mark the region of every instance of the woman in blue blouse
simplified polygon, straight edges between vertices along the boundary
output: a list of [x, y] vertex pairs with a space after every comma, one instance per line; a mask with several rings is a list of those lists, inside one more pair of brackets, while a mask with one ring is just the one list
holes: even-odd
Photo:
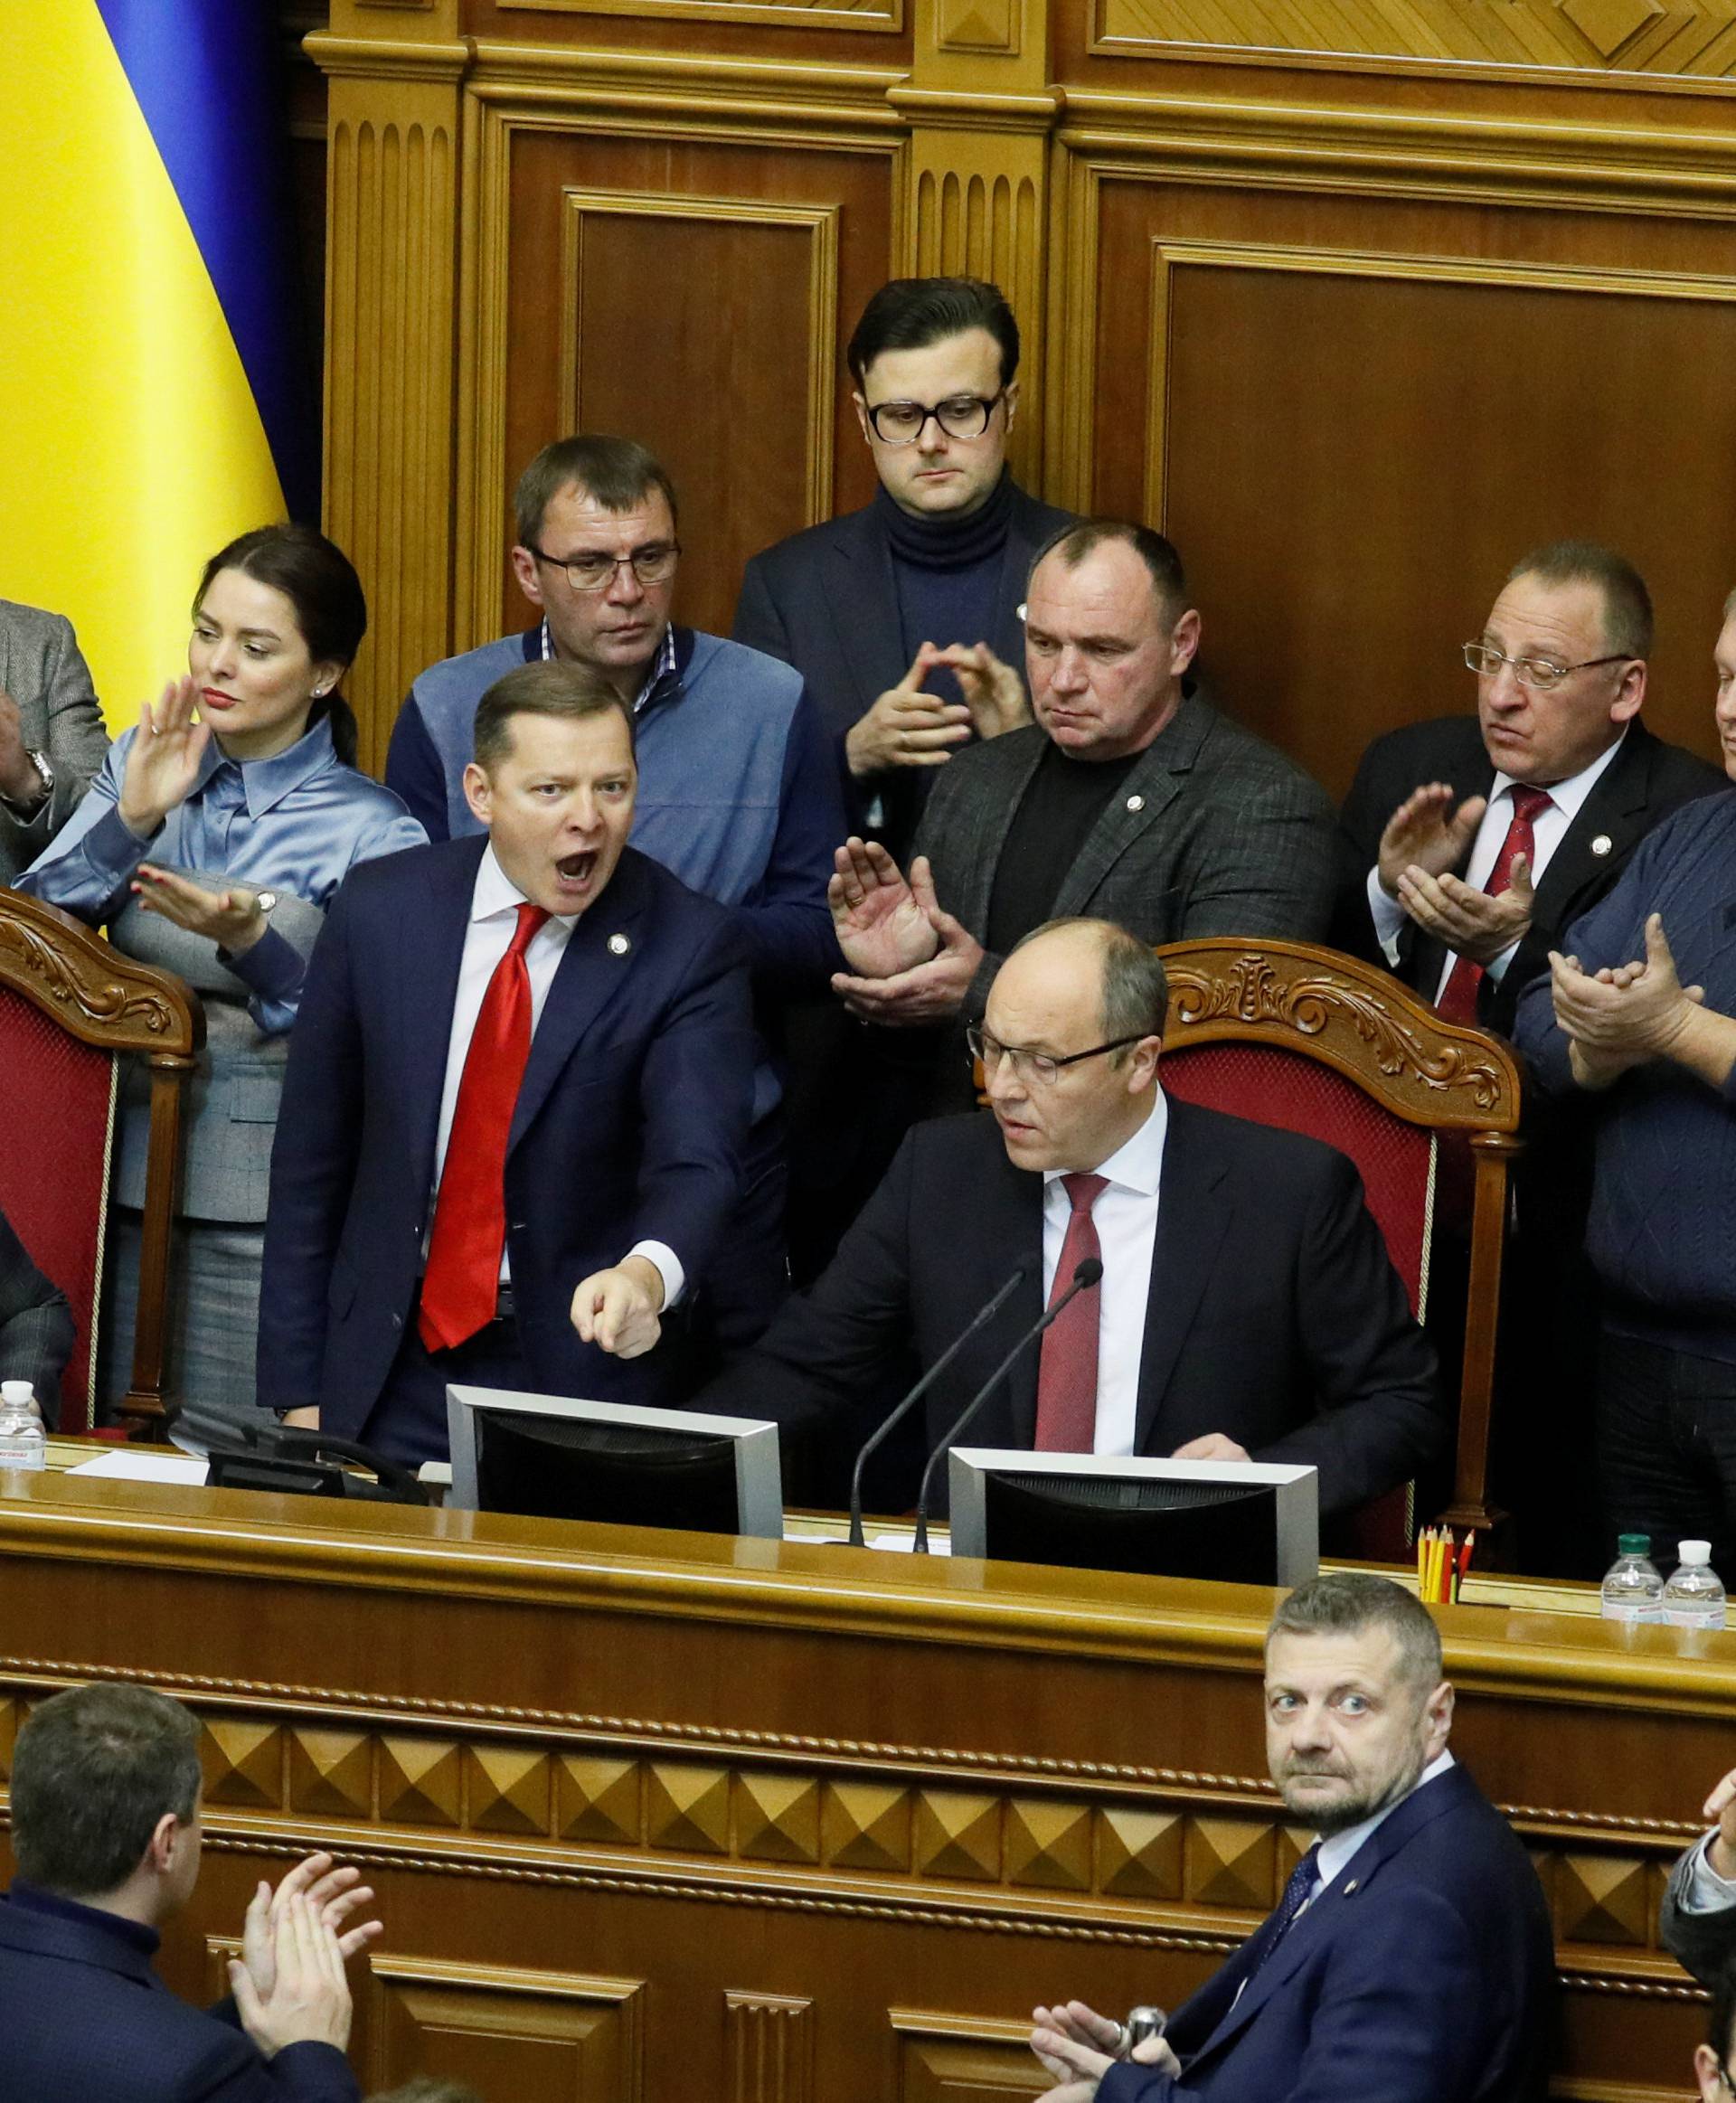
[[[76, 815], [17, 885], [98, 925], [128, 955], [171, 968], [202, 993], [207, 1012], [207, 1053], [191, 1091], [174, 1274], [167, 1373], [170, 1393], [205, 1411], [244, 1419], [254, 1407], [254, 1348], [270, 1152], [285, 1058], [308, 958], [330, 898], [354, 863], [424, 842], [424, 833], [393, 793], [355, 770], [356, 721], [336, 689], [366, 631], [366, 605], [357, 575], [340, 550], [311, 528], [290, 525], [260, 528], [231, 542], [208, 562], [194, 603], [188, 671], [116, 741]], [[101, 1400], [111, 1406], [128, 1386], [148, 1126], [148, 1081], [136, 1070], [123, 1090], [99, 1361]]]

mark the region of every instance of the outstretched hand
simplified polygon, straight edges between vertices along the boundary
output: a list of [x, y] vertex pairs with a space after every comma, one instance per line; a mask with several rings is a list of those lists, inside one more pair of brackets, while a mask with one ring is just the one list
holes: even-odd
[[[960, 1011], [984, 959], [984, 949], [956, 918], [939, 907], [928, 858], [920, 856], [912, 863], [909, 890], [911, 901], [937, 945], [929, 959], [887, 976], [836, 974], [830, 982], [856, 1019], [894, 1027], [926, 1027], [952, 1020]], [[840, 938], [848, 959], [852, 951]]]
[[913, 885], [919, 870], [926, 872], [926, 862], [919, 860], [908, 882], [884, 846], [853, 835], [835, 853], [835, 872], [828, 883], [827, 897], [839, 945], [854, 976], [871, 980], [890, 978], [933, 957], [939, 946], [939, 938]]
[[1418, 864], [1407, 869], [1398, 881], [1397, 896], [1410, 919], [1457, 954], [1486, 967], [1528, 932], [1535, 904], [1528, 858], [1521, 853], [1512, 861], [1507, 889], [1493, 896], [1449, 873], [1433, 877]]
[[1474, 796], [1454, 808], [1454, 791], [1448, 783], [1436, 782], [1419, 787], [1394, 812], [1382, 831], [1378, 850], [1378, 879], [1390, 896], [1399, 896], [1399, 878], [1411, 867], [1435, 878], [1459, 868], [1468, 853], [1486, 807], [1486, 798]]

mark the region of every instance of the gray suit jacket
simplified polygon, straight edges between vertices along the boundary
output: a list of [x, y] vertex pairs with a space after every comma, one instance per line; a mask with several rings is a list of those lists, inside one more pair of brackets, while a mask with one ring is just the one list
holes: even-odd
[[[1191, 693], [1132, 769], [1086, 840], [1054, 902], [1054, 916], [1087, 915], [1116, 919], [1151, 944], [1212, 936], [1325, 940], [1334, 901], [1335, 813], [1323, 789], [1283, 754]], [[914, 844], [930, 859], [939, 902], [980, 942], [986, 940], [990, 898], [1002, 850], [1015, 811], [1047, 746], [1046, 732], [1033, 725], [962, 750], [937, 775]], [[966, 1011], [978, 1013], [1001, 957], [989, 956], [972, 986]]]
[[41, 810], [25, 821], [0, 799], [0, 884], [7, 884], [37, 856], [70, 816], [102, 762], [108, 741], [88, 668], [78, 646], [71, 624], [61, 616], [0, 599], [0, 685], [19, 705], [24, 744], [46, 755], [56, 776], [54, 791]]
[[70, 1359], [75, 1340], [74, 1320], [63, 1294], [39, 1270], [4, 1214], [0, 1214], [0, 1380], [29, 1380], [49, 1426], [55, 1425], [61, 1375]]
[[1660, 1912], [1660, 1938], [1665, 1946], [1690, 1975], [1710, 1986], [1736, 1956], [1736, 1904], [1709, 1911], [1687, 1912], [1682, 1904], [1688, 1891], [1693, 1862], [1701, 1844], [1697, 1842], [1679, 1857], [1672, 1871]]

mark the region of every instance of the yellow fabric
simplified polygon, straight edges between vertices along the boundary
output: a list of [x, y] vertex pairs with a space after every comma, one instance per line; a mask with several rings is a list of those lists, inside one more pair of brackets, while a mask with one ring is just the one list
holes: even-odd
[[235, 533], [285, 516], [284, 499], [248, 381], [207, 270], [93, 0], [5, 0], [0, 22], [0, 595], [64, 613], [73, 620], [112, 731], [137, 720], [140, 702], [185, 669], [190, 604], [204, 561]]

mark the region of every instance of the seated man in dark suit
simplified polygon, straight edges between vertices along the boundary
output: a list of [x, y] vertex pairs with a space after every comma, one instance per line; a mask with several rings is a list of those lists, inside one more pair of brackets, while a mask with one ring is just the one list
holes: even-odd
[[1297, 1863], [1276, 1912], [1172, 2018], [1162, 2039], [1127, 2050], [1125, 2028], [1077, 2001], [1036, 2010], [1033, 2048], [1057, 2080], [1049, 2103], [1543, 2103], [1550, 2059], [1554, 1968], [1549, 1910], [1522, 1844], [1448, 1750], [1455, 1691], [1444, 1679], [1440, 1639], [1428, 1611], [1399, 1586], [1368, 1572], [1323, 1574], [1288, 1596], [1268, 1630], [1265, 1678], [1268, 1765], [1288, 1813], [1317, 1837]]
[[993, 1118], [975, 1113], [917, 1126], [832, 1265], [807, 1297], [791, 1301], [754, 1351], [706, 1392], [705, 1407], [778, 1418], [796, 1433], [871, 1393], [890, 1371], [929, 1367], [1017, 1266], [1024, 1283], [929, 1391], [929, 1444], [936, 1442], [1018, 1335], [1070, 1282], [1080, 1260], [1099, 1257], [1104, 1274], [1045, 1334], [1039, 1361], [1022, 1360], [973, 1426], [973, 1445], [1316, 1465], [1323, 1512], [1344, 1511], [1403, 1482], [1445, 1442], [1432, 1354], [1415, 1325], [1351, 1162], [1327, 1146], [1166, 1099], [1157, 1082], [1167, 995], [1161, 962], [1128, 931], [1101, 921], [1061, 921], [1032, 934], [1000, 969], [978, 1037]]
[[1512, 571], [1478, 638], [1464, 647], [1468, 667], [1477, 674], [1477, 712], [1410, 724], [1384, 734], [1365, 752], [1342, 816], [1338, 938], [1342, 947], [1385, 962], [1448, 1018], [1510, 1033], [1519, 997], [1571, 922], [1612, 889], [1642, 837], [1672, 809], [1720, 788], [1722, 777], [1703, 759], [1657, 740], [1640, 721], [1654, 625], [1645, 580], [1621, 557], [1594, 544], [1565, 542], [1533, 552]]
[[882, 485], [871, 506], [795, 534], [752, 559], [745, 571], [734, 624], [734, 637], [796, 666], [839, 750], [854, 826], [870, 825], [901, 858], [910, 844], [929, 784], [959, 745], [1029, 720], [1023, 685], [1005, 667], [1024, 662], [1019, 610], [1033, 555], [1069, 517], [1024, 493], [1006, 471], [1005, 446], [1018, 408], [1020, 338], [1015, 318], [998, 288], [971, 278], [894, 279], [870, 299], [848, 346], [856, 415]]
[[56, 1423], [61, 1380], [75, 1344], [75, 1325], [65, 1297], [36, 1267], [4, 1214], [0, 1212], [0, 1381], [28, 1381], [48, 1426]]
[[738, 1204], [755, 1057], [744, 944], [729, 913], [627, 845], [637, 779], [627, 705], [596, 673], [575, 665], [539, 662], [505, 674], [479, 703], [466, 790], [486, 833], [390, 856], [354, 872], [336, 896], [313, 957], [287, 1070], [267, 1219], [259, 1353], [260, 1401], [414, 1463], [447, 1455], [445, 1389], [451, 1380], [640, 1402], [657, 1400], [669, 1353], [655, 1353], [663, 1316], [705, 1271]]
[[350, 2103], [360, 2095], [344, 2057], [352, 2013], [344, 1962], [380, 1933], [378, 1922], [343, 1927], [373, 1896], [354, 1869], [335, 1869], [328, 1855], [308, 1857], [270, 1892], [261, 1884], [246, 1913], [241, 1957], [228, 1965], [233, 1999], [207, 2015], [181, 2002], [160, 1983], [152, 1966], [163, 1922], [189, 1901], [199, 1872], [201, 1770], [194, 1719], [178, 1702], [143, 1687], [90, 1684], [55, 1696], [33, 1712], [15, 1742], [10, 1785], [12, 1838], [19, 1872], [0, 1906], [0, 2089], [7, 2098], [103, 2103]]

